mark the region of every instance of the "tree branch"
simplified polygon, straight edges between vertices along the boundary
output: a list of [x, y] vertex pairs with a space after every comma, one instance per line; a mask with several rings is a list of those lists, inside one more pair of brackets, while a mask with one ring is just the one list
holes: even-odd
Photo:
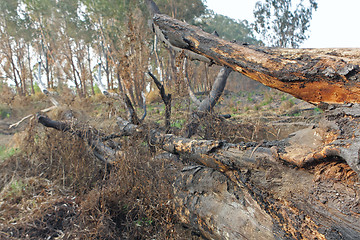
[[171, 108], [171, 94], [167, 94], [165, 93], [165, 89], [164, 87], [153, 74], [149, 71], [148, 74], [151, 76], [160, 92], [161, 97], [165, 105], [165, 132], [169, 134], [170, 128]]
[[100, 136], [97, 130], [89, 127], [84, 127], [74, 126], [70, 123], [66, 122], [55, 121], [44, 115], [36, 114], [36, 116], [39, 122], [46, 127], [50, 127], [63, 132], [68, 132], [72, 134], [77, 136], [87, 142], [87, 144], [91, 147], [94, 154], [98, 159], [107, 164], [111, 164], [115, 161], [116, 157], [116, 151], [107, 146], [101, 141]]
[[171, 18], [165, 15], [155, 14], [153, 19], [154, 24], [165, 37], [171, 45], [185, 50], [189, 50], [207, 57], [211, 59], [219, 65], [225, 65], [245, 75], [270, 87], [275, 88], [288, 93], [298, 98], [311, 103], [317, 104], [321, 102], [341, 104], [345, 102], [360, 103], [360, 49], [284, 49], [247, 46], [237, 44], [226, 41], [203, 31], [201, 29]]

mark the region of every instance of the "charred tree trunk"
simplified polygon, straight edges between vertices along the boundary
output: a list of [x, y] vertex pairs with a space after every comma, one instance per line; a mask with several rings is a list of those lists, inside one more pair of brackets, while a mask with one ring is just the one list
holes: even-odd
[[171, 94], [167, 94], [166, 95], [164, 86], [158, 80], [151, 72], [149, 72], [147, 73], [151, 76], [160, 92], [160, 94], [165, 105], [165, 132], [168, 133], [169, 133], [170, 129], [170, 125], [171, 109]]
[[[179, 175], [174, 185], [176, 211], [181, 221], [195, 227], [206, 237], [212, 239], [360, 239], [360, 187], [359, 183], [360, 167], [359, 153], [360, 149], [360, 108], [359, 85], [360, 75], [359, 62], [360, 50], [278, 49], [261, 48], [239, 45], [227, 42], [204, 32], [197, 28], [157, 13], [154, 18], [155, 32], [163, 34], [162, 40], [178, 49], [184, 49], [196, 52], [195, 57], [200, 56], [240, 72], [271, 87], [279, 89], [311, 103], [323, 103], [327, 108], [323, 122], [316, 126], [296, 132], [288, 138], [280, 141], [269, 141], [232, 144], [224, 141], [198, 140], [162, 133], [155, 129], [148, 131], [148, 127], [119, 119], [120, 133], [116, 136], [146, 135], [149, 145], [173, 154], [189, 164]], [[97, 153], [115, 157], [116, 152], [105, 147], [96, 131], [81, 131], [63, 122], [57, 122], [45, 117], [38, 117], [40, 124], [74, 134], [86, 141], [94, 149], [100, 149]], [[152, 0], [147, 0], [154, 14], [159, 12]]]
[[191, 51], [204, 56], [216, 63], [220, 65], [225, 65], [245, 75], [270, 87], [289, 93], [297, 98], [313, 103], [317, 104], [321, 102], [341, 104], [345, 102], [360, 103], [360, 70], [359, 66], [360, 62], [360, 49], [292, 49], [264, 48], [233, 43], [229, 42], [207, 33], [198, 28], [177, 20], [171, 18], [165, 15], [155, 14], [153, 20], [158, 34], [162, 34], [162, 39], [166, 39], [169, 43], [175, 47]]
[[[178, 215], [183, 222], [195, 227], [206, 237], [213, 239], [360, 239], [360, 192], [358, 175], [345, 163], [336, 157], [328, 157], [326, 161], [310, 164], [299, 168], [284, 161], [281, 157], [291, 145], [291, 140], [257, 143], [247, 143], [231, 144], [223, 141], [197, 140], [182, 138], [169, 134], [163, 134], [153, 129], [148, 137], [150, 144], [178, 156], [183, 159], [202, 166], [191, 165], [183, 169], [177, 178], [174, 186], [176, 210]], [[115, 152], [108, 151], [101, 142], [95, 131], [81, 130], [64, 122], [58, 122], [42, 116], [38, 116], [39, 122], [46, 126], [77, 135], [84, 140], [101, 154], [109, 154], [114, 157]], [[148, 133], [146, 126], [138, 126], [126, 121], [119, 119], [120, 132], [117, 136], [143, 135]]]
[[[218, 64], [227, 66], [271, 87], [289, 93], [298, 98], [316, 104], [320, 104], [330, 110], [326, 117], [331, 123], [326, 130], [322, 129], [318, 131], [329, 131], [327, 135], [320, 138], [321, 144], [317, 143], [315, 137], [304, 142], [300, 140], [298, 145], [293, 144], [281, 155], [286, 161], [294, 163], [300, 167], [309, 162], [335, 156], [345, 160], [353, 170], [360, 174], [360, 143], [357, 111], [358, 105], [351, 105], [360, 102], [360, 66], [360, 49], [283, 49], [261, 48], [228, 42], [188, 24], [171, 18], [165, 15], [155, 14], [153, 19], [157, 33], [162, 35], [168, 42], [176, 47], [192, 51], [207, 57]], [[318, 133], [312, 132], [314, 136]], [[343, 103], [353, 103], [349, 105]]]
[[[179, 185], [175, 189], [178, 193], [176, 198], [179, 210], [178, 214], [184, 221], [198, 227], [203, 233], [211, 238], [245, 239], [250, 238], [256, 239], [260, 235], [264, 239], [356, 239], [360, 237], [360, 207], [358, 176], [349, 166], [335, 157], [327, 157], [327, 161], [301, 169], [295, 168], [282, 160], [281, 155], [291, 143], [289, 139], [274, 142], [231, 144], [222, 141], [194, 140], [153, 132], [151, 136], [151, 143], [167, 151], [212, 169], [204, 172], [195, 170], [190, 173], [183, 173]], [[229, 179], [225, 181], [223, 174]]]

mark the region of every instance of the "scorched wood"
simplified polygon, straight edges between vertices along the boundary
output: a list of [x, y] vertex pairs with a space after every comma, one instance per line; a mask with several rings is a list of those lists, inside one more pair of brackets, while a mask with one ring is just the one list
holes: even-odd
[[153, 19], [154, 23], [160, 30], [164, 36], [173, 46], [195, 52], [208, 58], [220, 65], [225, 65], [245, 75], [270, 87], [275, 88], [288, 93], [298, 98], [311, 103], [317, 104], [321, 102], [330, 103], [337, 103], [341, 104], [345, 102], [360, 103], [360, 49], [288, 49], [257, 47], [229, 42], [203, 31], [199, 28], [161, 14], [155, 14]]

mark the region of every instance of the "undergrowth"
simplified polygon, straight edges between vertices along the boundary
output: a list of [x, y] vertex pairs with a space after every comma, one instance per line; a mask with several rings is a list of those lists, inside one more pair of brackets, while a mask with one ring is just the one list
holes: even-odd
[[95, 158], [86, 144], [75, 136], [44, 127], [32, 120], [23, 135], [22, 140], [19, 144], [21, 151], [8, 156], [1, 162], [0, 175], [0, 210], [1, 214], [0, 223], [0, 239], [7, 239], [177, 239], [181, 239], [180, 232], [175, 230], [178, 223], [174, 213], [172, 201], [173, 196], [171, 184], [175, 174], [171, 174], [167, 166], [171, 165], [175, 170], [174, 163], [168, 164], [162, 160], [153, 159], [147, 147], [141, 144], [144, 140], [140, 138], [129, 142], [121, 142], [124, 154], [119, 158], [114, 166], [110, 168], [100, 162]]
[[[129, 137], [115, 142], [121, 146], [122, 153], [118, 157], [115, 165], [110, 168], [97, 160], [89, 146], [76, 136], [44, 127], [32, 119], [28, 125], [23, 127], [24, 131], [14, 136], [16, 146], [0, 147], [0, 239], [191, 239], [191, 229], [185, 230], [180, 225], [175, 213], [173, 202], [173, 186], [174, 178], [181, 168], [181, 163], [170, 162], [171, 160], [153, 158], [144, 135], [133, 139]], [[277, 139], [281, 137], [279, 129], [265, 127], [264, 123], [277, 114], [274, 109], [287, 108], [291, 103], [287, 100], [278, 100], [282, 96], [252, 94], [243, 96], [239, 101], [232, 97], [225, 96], [217, 106], [214, 113], [201, 120], [196, 138], [225, 140], [232, 143]], [[117, 103], [101, 96], [83, 99], [71, 96], [64, 91], [61, 99], [63, 104], [70, 106], [70, 110], [59, 108], [47, 114], [52, 118], [58, 120], [64, 120], [69, 112], [81, 123], [95, 128], [107, 135], [117, 131], [114, 116], [127, 114]], [[187, 99], [178, 98], [173, 100], [173, 111], [171, 122], [172, 134], [179, 134], [186, 124], [190, 107]], [[13, 96], [11, 106], [17, 111], [11, 111], [11, 117], [32, 113], [49, 106], [50, 103]], [[164, 106], [157, 102], [150, 105], [147, 121], [164, 125]], [[227, 121], [215, 113], [233, 113], [233, 118]], [[273, 113], [268, 119], [261, 113], [262, 108], [272, 109]], [[258, 104], [259, 110], [252, 110], [254, 103]], [[247, 114], [250, 120], [245, 120]]]

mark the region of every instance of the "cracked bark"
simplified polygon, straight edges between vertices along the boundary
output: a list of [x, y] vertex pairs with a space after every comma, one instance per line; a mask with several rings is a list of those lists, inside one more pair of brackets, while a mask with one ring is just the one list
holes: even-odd
[[196, 27], [161, 14], [155, 14], [153, 20], [155, 25], [163, 36], [172, 46], [201, 55], [220, 65], [224, 65], [270, 87], [275, 88], [288, 93], [300, 99], [316, 104], [321, 102], [330, 103], [337, 103], [341, 104], [345, 102], [360, 103], [360, 86], [359, 82], [360, 78], [360, 49], [287, 49], [259, 47], [228, 42], [211, 34], [207, 33]]

